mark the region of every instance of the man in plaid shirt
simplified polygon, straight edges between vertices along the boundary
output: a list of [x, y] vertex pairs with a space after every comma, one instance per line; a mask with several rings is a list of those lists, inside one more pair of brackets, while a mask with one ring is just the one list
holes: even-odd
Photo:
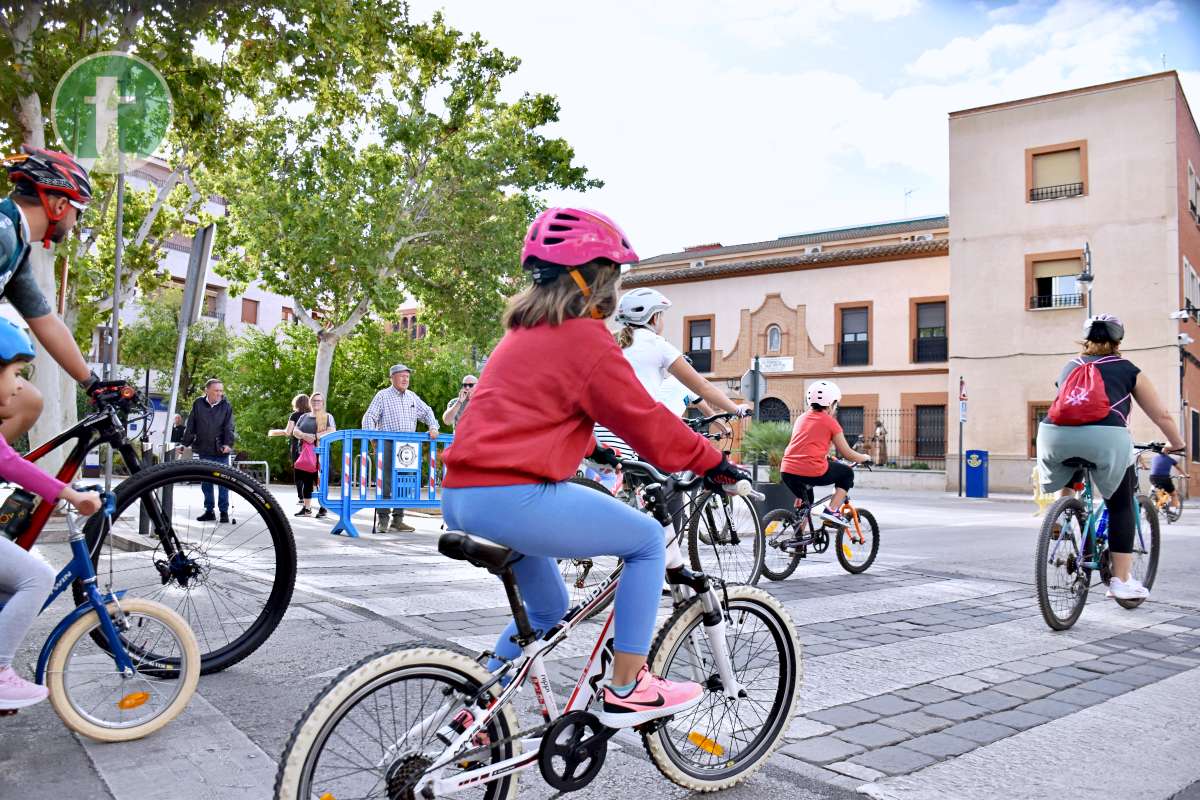
[[[428, 425], [430, 439], [436, 439], [439, 433], [437, 420], [432, 408], [413, 392], [408, 390], [412, 372], [406, 365], [398, 364], [391, 367], [389, 371], [391, 386], [381, 390], [375, 395], [362, 420], [362, 429], [392, 432], [415, 432], [418, 420]], [[404, 522], [404, 508], [379, 509], [375, 529], [375, 533], [382, 533], [389, 529], [396, 532], [410, 532], [416, 529]], [[383, 497], [388, 498], [392, 496], [392, 478], [394, 463], [393, 442], [384, 442], [383, 447], [384, 473], [378, 477], [383, 489]]]

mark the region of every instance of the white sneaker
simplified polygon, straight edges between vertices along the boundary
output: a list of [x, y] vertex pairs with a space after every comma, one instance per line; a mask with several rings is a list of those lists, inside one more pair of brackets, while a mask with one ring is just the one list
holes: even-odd
[[1136, 579], [1132, 578], [1127, 582], [1122, 581], [1114, 575], [1110, 580], [1106, 597], [1124, 600], [1146, 599], [1150, 594], [1149, 590]]

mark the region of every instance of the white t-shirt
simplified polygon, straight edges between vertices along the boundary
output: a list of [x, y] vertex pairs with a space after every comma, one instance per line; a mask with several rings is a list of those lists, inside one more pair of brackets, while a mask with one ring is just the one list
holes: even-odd
[[661, 336], [648, 329], [636, 328], [633, 333], [633, 342], [630, 347], [623, 350], [624, 355], [633, 367], [638, 378], [651, 396], [657, 399], [662, 386], [669, 376], [668, 367], [683, 355], [678, 349]]
[[685, 413], [687, 406], [699, 399], [695, 394], [672, 375], [668, 375], [666, 379], [662, 384], [658, 392], [654, 397], [676, 415], [681, 416]]

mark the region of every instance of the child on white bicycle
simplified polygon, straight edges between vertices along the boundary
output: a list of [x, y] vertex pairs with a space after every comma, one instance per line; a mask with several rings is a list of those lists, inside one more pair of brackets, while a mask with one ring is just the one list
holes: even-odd
[[[24, 680], [11, 666], [16, 651], [50, 594], [56, 573], [50, 566], [3, 535], [0, 535], [0, 631], [0, 711], [13, 711], [33, 705], [47, 698], [47, 688]], [[100, 496], [94, 492], [78, 492], [23, 458], [0, 436], [0, 478], [16, 483], [51, 503], [63, 498], [84, 514], [94, 514], [100, 507]], [[28, 336], [8, 320], [0, 318], [0, 409], [12, 402], [20, 389], [19, 373], [34, 357], [33, 346]]]
[[840, 388], [831, 381], [821, 380], [813, 383], [807, 390], [806, 399], [810, 409], [796, 420], [791, 438], [781, 462], [781, 477], [786, 486], [798, 497], [802, 497], [809, 486], [835, 485], [835, 491], [828, 506], [820, 512], [820, 518], [845, 528], [849, 523], [840, 511], [847, 495], [854, 482], [853, 470], [844, 464], [828, 460], [826, 456], [832, 443], [843, 458], [858, 463], [870, 462], [870, 457], [851, 448], [835, 415], [841, 396]]
[[[520, 263], [532, 273], [533, 284], [510, 300], [503, 319], [508, 331], [490, 357], [472, 401], [472, 414], [464, 416], [445, 458], [443, 509], [446, 525], [502, 544], [525, 556], [512, 566], [533, 627], [547, 632], [568, 610], [568, 594], [555, 559], [618, 555], [625, 563], [615, 600], [615, 654], [611, 683], [604, 689], [597, 716], [603, 725], [620, 729], [675, 714], [699, 703], [704, 693], [696, 682], [669, 682], [649, 673], [646, 665], [666, 566], [663, 529], [655, 519], [597, 491], [567, 482], [585, 455], [605, 461], [593, 438], [593, 425], [598, 422], [612, 430], [651, 462], [666, 470], [704, 472], [710, 485], [726, 487], [748, 477], [648, 393], [602, 321], [616, 309], [620, 266], [638, 259], [618, 225], [596, 211], [552, 207], [535, 218], [524, 241]], [[520, 655], [513, 623], [501, 635], [495, 648], [496, 657], [513, 661]], [[493, 660], [488, 669], [496, 670], [502, 662]]]

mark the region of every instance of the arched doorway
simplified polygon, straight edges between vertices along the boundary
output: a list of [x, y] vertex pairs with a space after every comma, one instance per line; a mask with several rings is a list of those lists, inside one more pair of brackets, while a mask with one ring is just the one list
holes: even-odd
[[791, 421], [790, 410], [784, 401], [774, 397], [768, 397], [762, 399], [759, 404], [759, 420], [766, 422], [782, 422], [787, 423]]

